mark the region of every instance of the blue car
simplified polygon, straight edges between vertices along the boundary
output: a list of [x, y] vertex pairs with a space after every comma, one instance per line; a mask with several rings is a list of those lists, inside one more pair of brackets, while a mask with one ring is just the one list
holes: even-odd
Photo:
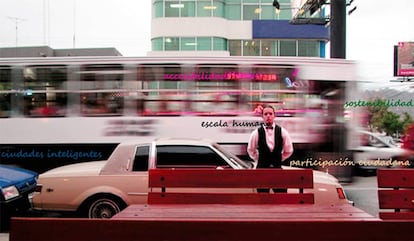
[[9, 225], [9, 221], [11, 216], [18, 215], [28, 210], [30, 207], [29, 195], [34, 192], [37, 183], [38, 173], [28, 170], [12, 166], [4, 165], [0, 165], [0, 191], [1, 189], [0, 198], [0, 230], [8, 229]]

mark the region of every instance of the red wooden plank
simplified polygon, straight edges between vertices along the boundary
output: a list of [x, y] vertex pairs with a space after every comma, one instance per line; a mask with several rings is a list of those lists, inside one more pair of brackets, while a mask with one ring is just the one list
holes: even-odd
[[151, 204], [227, 204], [285, 204], [314, 204], [314, 197], [313, 193], [285, 193], [281, 194], [265, 193], [190, 193], [150, 192], [148, 196], [148, 203]]
[[65, 241], [81, 240], [96, 241], [100, 240], [111, 241], [126, 240], [157, 241], [161, 240], [180, 241], [194, 240], [201, 241], [221, 240], [236, 241], [254, 240], [261, 241], [267, 240], [290, 241], [314, 241], [321, 240], [338, 241], [366, 241], [370, 240], [381, 241], [397, 240], [402, 241], [413, 241], [412, 231], [414, 227], [414, 221], [337, 221], [331, 220], [314, 222], [314, 220], [302, 221], [278, 221], [264, 222], [235, 220], [231, 221], [178, 221], [174, 220], [162, 221], [139, 221], [119, 220], [85, 219], [41, 218], [12, 218], [10, 234], [10, 241], [50, 241], [54, 240]]
[[146, 204], [137, 204], [129, 206], [114, 217], [125, 215], [127, 213], [136, 213], [143, 212], [171, 214], [180, 213], [208, 213], [217, 212], [222, 213], [226, 212], [241, 213], [275, 213], [275, 216], [285, 213], [294, 216], [299, 213], [303, 213], [309, 215], [311, 218], [314, 214], [325, 213], [330, 213], [333, 215], [339, 213], [355, 214], [362, 213], [374, 217], [364, 211], [354, 206], [348, 204], [334, 205], [302, 204], [284, 204], [278, 205], [266, 204], [260, 205], [248, 204], [242, 205], [220, 204], [189, 204], [185, 205], [159, 204], [150, 205]]
[[414, 209], [414, 190], [378, 190], [379, 205], [380, 209]]
[[311, 169], [302, 170], [263, 169], [245, 170], [223, 169], [225, 170], [207, 169], [151, 169], [149, 172], [149, 187], [185, 187], [238, 188], [255, 188], [260, 187], [269, 188], [267, 187], [283, 188], [287, 187], [294, 188], [313, 188], [313, 174]]
[[414, 220], [414, 212], [406, 212], [402, 211], [404, 212], [379, 212], [379, 217], [382, 219], [387, 219], [404, 220]]
[[381, 188], [393, 188], [397, 187], [404, 188], [414, 188], [414, 169], [403, 169], [400, 168], [396, 169], [378, 169], [377, 171], [377, 175], [378, 187]]
[[164, 220], [197, 221], [203, 221], [216, 220], [227, 221], [240, 220], [261, 222], [274, 221], [305, 221], [309, 220], [318, 221], [335, 220], [333, 221], [346, 220], [352, 221], [361, 220], [371, 221], [375, 218], [366, 214], [360, 213], [353, 214], [351, 213], [316, 213], [311, 216], [306, 213], [297, 213], [294, 215], [286, 213], [253, 213], [249, 212], [243, 213], [229, 213], [221, 214], [216, 212], [208, 213], [203, 213], [202, 217], [196, 214], [200, 213], [189, 213], [178, 215], [172, 215], [158, 212], [154, 213], [147, 213], [144, 212], [140, 213], [136, 213], [132, 216], [117, 217], [116, 220], [136, 220], [145, 221]]
[[253, 220], [262, 222], [276, 220], [337, 220], [379, 220], [379, 219], [357, 208], [350, 205], [339, 205], [341, 206], [305, 204], [273, 205], [236, 205], [226, 204], [222, 205], [216, 204], [212, 205], [194, 204], [185, 205], [167, 204], [163, 205], [159, 204], [155, 205], [131, 205], [124, 210], [113, 217], [113, 219], [146, 220], [191, 220], [196, 221], [219, 220], [240, 220], [251, 221]]

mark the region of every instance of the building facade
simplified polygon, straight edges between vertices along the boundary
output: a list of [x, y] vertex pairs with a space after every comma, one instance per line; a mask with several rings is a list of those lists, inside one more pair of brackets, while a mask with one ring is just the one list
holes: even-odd
[[61, 49], [54, 49], [48, 46], [29, 46], [27, 47], [12, 47], [0, 48], [0, 58], [29, 57], [56, 57], [77, 56], [123, 56], [116, 48], [83, 48]]
[[296, 56], [325, 57], [325, 51], [326, 45], [329, 40], [329, 29], [323, 25], [297, 24], [290, 24], [289, 21], [298, 9], [298, 0], [279, 0], [280, 8], [276, 9], [272, 4], [273, 0], [152, 0], [152, 17], [151, 34], [152, 50], [148, 55], [157, 56], [167, 56], [172, 55], [189, 56], [193, 55], [214, 56]]

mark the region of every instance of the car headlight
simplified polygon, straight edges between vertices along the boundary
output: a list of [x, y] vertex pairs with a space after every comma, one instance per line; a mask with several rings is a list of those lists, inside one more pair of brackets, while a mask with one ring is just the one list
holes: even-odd
[[10, 187], [2, 188], [2, 193], [4, 197], [4, 198], [6, 201], [19, 196], [19, 192], [17, 188], [14, 186], [8, 186]]

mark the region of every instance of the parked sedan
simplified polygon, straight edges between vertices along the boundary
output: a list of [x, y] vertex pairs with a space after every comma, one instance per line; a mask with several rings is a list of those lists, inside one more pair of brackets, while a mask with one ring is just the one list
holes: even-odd
[[[143, 204], [147, 203], [148, 183], [148, 169], [157, 168], [221, 168], [248, 169], [253, 167], [249, 163], [240, 159], [216, 143], [206, 140], [180, 139], [159, 139], [150, 143], [144, 143], [139, 141], [122, 143], [118, 145], [107, 161], [100, 161], [74, 164], [53, 169], [40, 175], [37, 188], [33, 198], [33, 206], [35, 210], [44, 211], [76, 211], [83, 216], [91, 218], [110, 218], [130, 204]], [[348, 203], [342, 187], [334, 177], [326, 173], [314, 171], [314, 189], [307, 190], [315, 193], [315, 203], [336, 204]], [[249, 189], [253, 193], [255, 189]]]
[[36, 185], [38, 174], [32, 171], [12, 166], [4, 165], [0, 165], [0, 187], [1, 191], [0, 200], [0, 214], [1, 218], [0, 223], [0, 230], [7, 229], [9, 225], [9, 220], [11, 216], [21, 213], [28, 210], [30, 208], [29, 195], [34, 192]]

